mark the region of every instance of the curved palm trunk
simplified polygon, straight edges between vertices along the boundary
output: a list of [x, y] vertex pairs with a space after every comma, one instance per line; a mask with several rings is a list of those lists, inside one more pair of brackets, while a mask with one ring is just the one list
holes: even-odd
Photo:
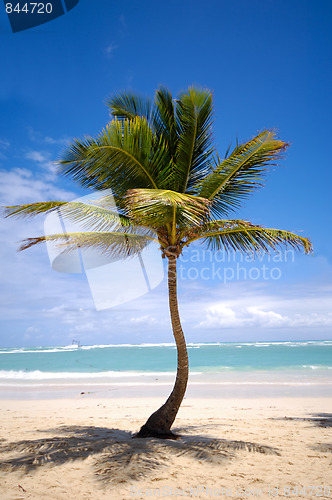
[[188, 355], [185, 340], [180, 321], [177, 300], [177, 277], [176, 264], [177, 256], [173, 255], [168, 255], [168, 277], [169, 303], [172, 327], [177, 349], [177, 373], [175, 383], [172, 391], [166, 402], [155, 412], [151, 415], [135, 437], [146, 437], [173, 438], [177, 437], [170, 429], [175, 419], [185, 394], [188, 380], [189, 370]]

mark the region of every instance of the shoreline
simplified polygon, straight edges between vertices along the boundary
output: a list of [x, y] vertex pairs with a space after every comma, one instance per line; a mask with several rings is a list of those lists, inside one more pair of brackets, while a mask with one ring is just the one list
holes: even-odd
[[[63, 399], [77, 397], [83, 393], [93, 394], [97, 397], [110, 398], [124, 398], [158, 396], [167, 398], [174, 384], [175, 373], [125, 373], [117, 372], [114, 377], [107, 374], [97, 377], [90, 373], [82, 373], [80, 378], [71, 378], [69, 372], [66, 378], [63, 373], [39, 373], [32, 376], [23, 372], [18, 378], [2, 378], [0, 384], [0, 399]], [[285, 397], [291, 398], [304, 397], [332, 397], [332, 370], [313, 370], [304, 372], [296, 370], [256, 370], [248, 371], [198, 372], [190, 373], [186, 397], [201, 398], [244, 398]]]
[[[109, 399], [158, 397], [167, 398], [172, 389], [173, 383], [131, 384], [126, 385], [110, 384], [62, 384], [50, 386], [41, 384], [37, 386], [30, 385], [20, 386], [0, 386], [0, 400], [21, 400], [64, 399], [79, 398], [88, 394], [92, 397]], [[312, 383], [295, 383], [291, 384], [269, 383], [241, 383], [237, 384], [227, 383], [189, 383], [186, 394], [187, 398], [202, 399], [231, 399], [235, 398], [242, 399], [287, 398], [332, 398], [332, 384]]]

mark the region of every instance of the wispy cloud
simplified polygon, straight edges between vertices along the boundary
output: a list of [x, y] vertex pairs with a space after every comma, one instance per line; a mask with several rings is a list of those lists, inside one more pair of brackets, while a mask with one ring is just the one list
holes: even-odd
[[56, 145], [66, 145], [68, 144], [70, 140], [68, 137], [54, 138], [53, 138], [49, 136], [45, 136], [43, 139], [43, 142], [47, 144]]
[[0, 159], [2, 160], [6, 160], [7, 158], [6, 154], [3, 152], [6, 151], [10, 146], [10, 141], [4, 138], [0, 138]]
[[130, 322], [133, 324], [138, 324], [145, 325], [150, 324], [148, 325], [153, 325], [158, 323], [157, 319], [153, 316], [149, 315], [138, 315], [140, 316], [135, 316], [130, 318]]
[[8, 149], [10, 145], [10, 141], [9, 140], [4, 138], [0, 138], [0, 148], [3, 149]]
[[28, 159], [41, 163], [48, 161], [48, 154], [38, 151], [30, 151], [24, 156]]
[[54, 138], [50, 136], [46, 136], [30, 127], [28, 127], [28, 134], [31, 141], [39, 144], [58, 145], [63, 146], [68, 144], [70, 140], [70, 138], [66, 136], [65, 136]]
[[127, 27], [127, 22], [125, 17], [122, 13], [119, 18], [119, 20], [121, 28], [126, 29]]
[[56, 163], [50, 159], [50, 155], [48, 152], [35, 150], [30, 150], [25, 154], [25, 158], [31, 160], [35, 162], [45, 170], [45, 174], [47, 174], [47, 179], [50, 180], [55, 178], [57, 174], [57, 170]]
[[107, 57], [109, 58], [113, 57], [114, 52], [115, 52], [118, 47], [119, 46], [114, 43], [110, 43], [105, 49], [104, 51]]

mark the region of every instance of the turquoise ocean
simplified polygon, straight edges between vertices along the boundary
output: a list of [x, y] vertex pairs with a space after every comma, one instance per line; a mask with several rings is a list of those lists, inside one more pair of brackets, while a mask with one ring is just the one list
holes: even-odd
[[[51, 391], [69, 389], [77, 391], [111, 391], [110, 395], [123, 396], [139, 394], [140, 387], [150, 391], [150, 395], [166, 394], [173, 381], [176, 367], [176, 349], [174, 344], [108, 345], [75, 345], [48, 347], [0, 348], [0, 394], [4, 393], [9, 397], [11, 393], [16, 394]], [[218, 391], [227, 395], [241, 390], [241, 394], [256, 395], [267, 390], [271, 393], [278, 388], [280, 395], [294, 395], [296, 390], [298, 395], [326, 395], [332, 394], [332, 340], [322, 341], [285, 342], [189, 343], [188, 348], [190, 364], [190, 387], [200, 389], [199, 395], [206, 395], [214, 386], [214, 394]]]

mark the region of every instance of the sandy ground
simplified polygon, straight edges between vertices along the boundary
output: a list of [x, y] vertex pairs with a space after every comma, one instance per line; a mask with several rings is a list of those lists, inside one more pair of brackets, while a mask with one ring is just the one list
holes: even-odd
[[166, 441], [154, 439], [132, 439], [133, 433], [138, 430], [148, 416], [164, 401], [160, 398], [100, 399], [84, 393], [70, 399], [0, 401], [1, 413], [0, 468], [0, 500], [32, 499], [49, 500], [74, 500], [174, 498], [231, 498], [236, 499], [259, 498], [332, 498], [332, 439], [331, 435], [332, 417], [332, 402], [330, 398], [213, 399], [185, 398], [173, 429], [182, 435], [178, 441]]

